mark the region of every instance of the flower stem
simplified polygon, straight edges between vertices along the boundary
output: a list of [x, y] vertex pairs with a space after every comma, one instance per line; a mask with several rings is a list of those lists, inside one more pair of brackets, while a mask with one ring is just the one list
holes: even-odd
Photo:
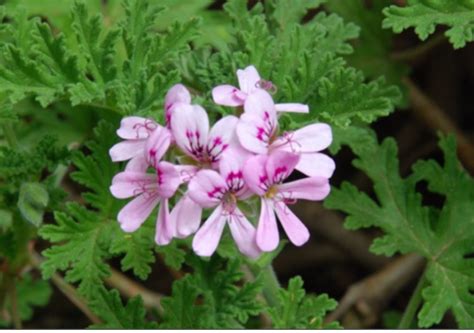
[[419, 280], [415, 289], [404, 312], [401, 320], [399, 324], [398, 329], [409, 329], [413, 320], [422, 301], [422, 291], [426, 283], [425, 273], [423, 273]]
[[267, 304], [271, 307], [275, 306], [279, 304], [278, 295], [278, 291], [280, 287], [280, 284], [273, 268], [271, 264], [263, 268], [255, 265], [249, 265], [250, 269], [255, 276], [261, 275], [263, 282], [263, 288], [262, 292], [265, 300]]

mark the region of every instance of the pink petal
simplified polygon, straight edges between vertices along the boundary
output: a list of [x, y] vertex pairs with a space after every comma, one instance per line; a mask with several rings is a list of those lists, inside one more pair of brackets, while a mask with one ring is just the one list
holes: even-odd
[[228, 189], [232, 190], [234, 192], [239, 196], [248, 190], [244, 180], [243, 175], [243, 170], [245, 162], [249, 159], [252, 155], [242, 148], [237, 146], [227, 149], [220, 160], [219, 165], [219, 169], [220, 173], [225, 180]]
[[245, 112], [241, 117], [237, 127], [237, 136], [242, 146], [249, 151], [257, 153], [266, 153], [268, 147], [278, 127], [277, 118], [272, 98], [266, 91], [259, 89], [248, 97], [245, 102], [244, 107]]
[[144, 153], [145, 145], [145, 140], [127, 140], [116, 144], [109, 149], [109, 154], [113, 162], [129, 160], [134, 157]]
[[256, 237], [256, 241], [259, 248], [263, 251], [267, 252], [275, 250], [277, 248], [279, 241], [279, 234], [275, 216], [273, 209], [272, 203], [265, 199], [261, 201], [261, 211], [258, 224]]
[[300, 158], [299, 155], [284, 151], [275, 151], [270, 154], [266, 163], [266, 171], [269, 178], [270, 183], [274, 184], [282, 182], [285, 179], [292, 173], [298, 162]]
[[273, 146], [281, 146], [282, 149], [296, 153], [301, 153], [299, 152], [307, 153], [318, 152], [328, 147], [332, 141], [332, 131], [330, 126], [326, 124], [320, 123], [306, 126], [293, 132], [286, 133], [274, 142]]
[[180, 165], [175, 165], [175, 167], [179, 174], [183, 183], [189, 182], [196, 174], [199, 170], [197, 166], [193, 165], [186, 165], [178, 164]]
[[282, 202], [275, 202], [275, 209], [278, 217], [288, 237], [293, 244], [297, 246], [300, 246], [307, 242], [310, 236], [308, 229], [306, 227], [300, 220], [297, 216], [292, 213], [288, 206]]
[[131, 201], [125, 206], [122, 209], [119, 213], [117, 219], [120, 224], [122, 229], [126, 232], [133, 232], [141, 226], [151, 213], [154, 208], [160, 201], [160, 197], [155, 194], [143, 193]]
[[155, 166], [155, 167], [167, 151], [170, 145], [171, 141], [171, 135], [168, 129], [159, 125], [152, 133], [146, 141], [145, 150], [147, 155], [147, 159], [150, 165]]
[[292, 199], [300, 199], [311, 200], [315, 201], [324, 199], [329, 194], [330, 190], [330, 186], [327, 178], [319, 177], [309, 177], [303, 179], [279, 185], [278, 186], [278, 190], [283, 194], [285, 198]]
[[258, 155], [251, 158], [245, 163], [243, 171], [243, 176], [247, 186], [249, 187], [251, 191], [260, 196], [263, 196], [267, 190], [268, 176], [265, 167], [268, 158], [267, 155]]
[[158, 213], [156, 225], [155, 238], [155, 242], [159, 245], [166, 245], [170, 243], [174, 235], [174, 231], [175, 227], [171, 222], [169, 217], [169, 213], [168, 200], [164, 199], [166, 200], [162, 200]]
[[277, 121], [277, 116], [274, 102], [270, 94], [264, 90], [259, 89], [255, 91], [255, 92], [248, 96], [244, 104], [244, 112], [257, 115], [262, 119], [272, 122], [276, 129]]
[[174, 207], [170, 215], [171, 224], [176, 226], [175, 236], [181, 238], [185, 238], [190, 235], [194, 233], [199, 227], [201, 220], [202, 212], [202, 208], [190, 198], [186, 192], [180, 199]]
[[176, 141], [176, 144], [188, 155], [198, 160], [202, 159], [209, 131], [209, 120], [206, 112], [200, 105], [189, 105], [179, 104], [174, 108], [173, 115], [173, 120], [171, 124], [171, 128], [172, 134]]
[[110, 186], [110, 190], [113, 196], [120, 199], [127, 198], [138, 195], [144, 192], [149, 192], [155, 190], [157, 187], [157, 177], [153, 174], [148, 174], [143, 172], [127, 171], [116, 174], [112, 180], [112, 185]]
[[149, 166], [147, 159], [144, 153], [142, 153], [132, 158], [127, 164], [125, 168], [125, 171], [146, 172]]
[[266, 154], [268, 150], [269, 142], [269, 137], [265, 134], [264, 125], [261, 120], [257, 115], [249, 114], [244, 113], [241, 117], [237, 125], [236, 132], [239, 141], [242, 146], [243, 147], [250, 152], [261, 154]]
[[191, 96], [188, 90], [184, 85], [180, 84], [175, 85], [169, 89], [165, 97], [165, 104], [164, 106], [166, 111], [168, 111], [172, 108], [173, 104], [178, 103], [190, 104], [191, 102]]
[[300, 155], [300, 160], [296, 167], [296, 169], [305, 174], [309, 176], [318, 176], [326, 178], [330, 178], [333, 174], [335, 169], [335, 164], [333, 159], [326, 155], [321, 153], [304, 153]]
[[247, 256], [251, 258], [255, 258], [259, 256], [261, 252], [256, 243], [256, 232], [255, 228], [248, 220], [239, 209], [236, 209], [232, 215], [230, 215], [230, 219], [228, 223], [232, 236], [237, 246], [242, 253]]
[[211, 130], [209, 134], [207, 146], [207, 153], [212, 162], [218, 162], [222, 154], [231, 144], [235, 145], [236, 140], [235, 135], [235, 129], [239, 119], [234, 116], [226, 116], [221, 119], [215, 123]]
[[188, 186], [188, 191], [190, 198], [202, 207], [207, 208], [214, 207], [219, 204], [222, 198], [223, 194], [227, 191], [227, 187], [225, 182], [221, 175], [213, 170], [200, 170], [196, 175], [190, 182]]
[[223, 230], [225, 226], [226, 216], [222, 214], [222, 206], [219, 204], [203, 225], [198, 231], [194, 237], [192, 245], [195, 252], [200, 256], [211, 256], [215, 251], [217, 247], [221, 237]]
[[240, 68], [237, 72], [238, 79], [240, 88], [244, 93], [249, 94], [256, 90], [257, 88], [257, 84], [261, 79], [259, 74], [255, 67], [251, 65], [242, 70]]
[[144, 139], [148, 138], [149, 134], [156, 128], [157, 124], [152, 120], [141, 117], [131, 116], [130, 117], [126, 117], [121, 120], [120, 128], [116, 131], [118, 136], [124, 139], [133, 140]]
[[181, 178], [179, 174], [174, 165], [166, 161], [162, 161], [156, 166], [158, 187], [157, 191], [162, 198], [169, 198], [174, 195], [176, 191], [181, 183]]
[[309, 109], [308, 105], [304, 104], [296, 103], [279, 103], [274, 105], [277, 112], [285, 112], [304, 113], [309, 113]]
[[229, 85], [220, 85], [212, 89], [212, 95], [213, 99], [216, 104], [235, 107], [236, 106], [240, 106], [244, 104], [244, 100], [240, 98], [238, 92], [240, 91], [236, 87]]

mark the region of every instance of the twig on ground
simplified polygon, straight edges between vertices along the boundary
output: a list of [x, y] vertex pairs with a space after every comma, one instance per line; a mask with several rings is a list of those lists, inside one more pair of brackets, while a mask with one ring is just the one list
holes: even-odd
[[[58, 274], [54, 273], [51, 277], [52, 281], [55, 285], [75, 306], [80, 309], [87, 318], [94, 324], [100, 324], [101, 320], [94, 314], [91, 311], [87, 305], [86, 301], [79, 295], [74, 287], [69, 284]], [[33, 266], [39, 270], [41, 263], [43, 260], [40, 255], [35, 252], [31, 252], [31, 262]]]
[[396, 259], [381, 270], [356, 283], [350, 287], [340, 302], [336, 310], [326, 318], [327, 322], [341, 319], [354, 305], [363, 318], [362, 322], [366, 328], [372, 325], [377, 321], [379, 315], [391, 298], [395, 295], [408, 283], [416, 276], [420, 273], [424, 264], [424, 258], [415, 254], [409, 254]]
[[123, 295], [129, 298], [139, 295], [142, 297], [145, 307], [152, 308], [156, 308], [159, 314], [162, 315], [163, 313], [163, 309], [161, 305], [161, 301], [162, 295], [153, 291], [147, 289], [141, 285], [134, 281], [130, 279], [120, 272], [114, 269], [111, 269], [112, 275], [104, 280], [105, 282], [112, 287], [116, 288]]
[[446, 115], [444, 111], [419, 89], [415, 83], [406, 77], [403, 81], [408, 87], [412, 107], [416, 116], [432, 129], [436, 131], [439, 130], [444, 133], [451, 133], [455, 134], [458, 147], [458, 153], [462, 163], [471, 174], [474, 174], [474, 144], [465, 136], [463, 132], [459, 130], [452, 120]]

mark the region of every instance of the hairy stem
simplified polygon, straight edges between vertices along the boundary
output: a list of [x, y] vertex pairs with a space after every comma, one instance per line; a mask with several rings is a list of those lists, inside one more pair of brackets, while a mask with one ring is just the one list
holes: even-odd
[[[248, 265], [242, 265], [241, 269], [244, 273], [244, 277], [246, 281], [254, 282], [255, 280], [255, 276]], [[261, 328], [263, 329], [267, 329], [271, 328], [271, 320], [267, 312], [262, 312], [260, 315], [261, 322], [262, 326]], [[257, 296], [258, 301], [263, 303], [267, 302], [263, 295], [259, 293]]]
[[425, 273], [423, 273], [419, 280], [415, 289], [403, 314], [402, 318], [399, 324], [398, 329], [409, 329], [413, 320], [422, 301], [422, 291], [426, 283]]
[[[51, 278], [56, 287], [86, 316], [93, 324], [100, 324], [101, 320], [94, 314], [92, 312], [87, 305], [85, 300], [79, 295], [74, 287], [69, 284], [58, 274], [54, 273]], [[42, 259], [40, 255], [34, 252], [33, 252], [31, 256], [31, 262], [34, 267], [40, 270], [40, 266]]]
[[250, 265], [249, 267], [254, 276], [261, 275], [263, 280], [263, 295], [267, 304], [271, 307], [275, 306], [279, 304], [278, 297], [277, 298], [279, 287], [280, 289], [280, 284], [273, 268], [271, 264], [262, 269], [255, 265]]

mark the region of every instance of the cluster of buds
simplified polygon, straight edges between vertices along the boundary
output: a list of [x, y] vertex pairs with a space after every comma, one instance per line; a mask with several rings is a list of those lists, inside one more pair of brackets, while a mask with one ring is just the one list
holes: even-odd
[[[160, 125], [155, 120], [138, 117], [124, 117], [116, 134], [124, 140], [110, 148], [110, 155], [113, 161], [128, 161], [124, 171], [114, 176], [110, 190], [114, 196], [121, 199], [134, 197], [118, 214], [118, 221], [125, 232], [133, 232], [139, 228], [158, 205], [155, 240], [158, 245], [166, 245], [174, 238], [185, 238], [194, 234], [192, 245], [195, 252], [202, 256], [211, 256], [216, 250], [226, 224], [241, 254], [254, 258], [277, 247], [279, 242], [278, 219], [290, 241], [299, 247], [309, 239], [308, 229], [288, 207], [299, 199], [312, 200], [323, 200], [330, 192], [329, 180], [335, 169], [334, 160], [320, 152], [329, 146], [332, 140], [331, 128], [327, 124], [315, 123], [294, 131], [279, 133], [278, 116], [280, 112], [309, 113], [308, 105], [294, 103], [275, 104], [270, 93], [277, 89], [272, 83], [261, 79], [255, 67], [250, 66], [237, 72], [240, 88], [229, 85], [221, 85], [214, 88], [212, 94], [214, 102], [219, 105], [244, 108], [240, 117], [231, 115], [220, 118], [210, 129], [208, 114], [200, 105], [192, 104], [190, 92], [181, 84], [174, 85], [165, 96], [165, 126]], [[256, 197], [260, 198], [260, 215], [256, 226], [245, 216], [241, 203]], [[295, 181], [285, 182], [295, 169], [307, 177]], [[203, 209], [214, 209], [206, 220], [201, 226]], [[174, 206], [170, 211], [169, 200], [177, 194]], [[170, 147], [175, 153], [169, 155]]]

